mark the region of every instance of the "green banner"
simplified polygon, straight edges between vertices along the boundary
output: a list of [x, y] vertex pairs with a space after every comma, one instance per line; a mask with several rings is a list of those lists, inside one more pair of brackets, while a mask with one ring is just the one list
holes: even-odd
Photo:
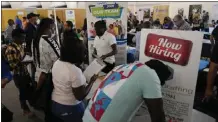
[[106, 9], [102, 8], [104, 7], [95, 7], [91, 8], [92, 15], [96, 17], [120, 17], [122, 9], [123, 8], [118, 7], [120, 8]]

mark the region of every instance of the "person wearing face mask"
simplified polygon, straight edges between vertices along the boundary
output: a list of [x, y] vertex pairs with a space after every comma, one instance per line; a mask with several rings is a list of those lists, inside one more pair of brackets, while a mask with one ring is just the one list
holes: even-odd
[[182, 30], [186, 31], [191, 30], [191, 28], [190, 24], [185, 21], [181, 15], [176, 15], [173, 20], [174, 21], [174, 25], [177, 26], [173, 28], [176, 30]]
[[31, 56], [32, 56], [32, 52], [31, 47], [32, 43], [35, 38], [36, 32], [36, 22], [39, 15], [38, 14], [30, 13], [27, 15], [28, 23], [24, 31], [26, 32], [26, 40], [25, 38], [26, 44], [26, 51], [25, 49], [26, 54], [30, 55]]
[[117, 52], [116, 39], [114, 35], [108, 32], [107, 33], [107, 29], [105, 21], [101, 20], [103, 21], [98, 21], [95, 23], [95, 27], [96, 35], [97, 35], [94, 40], [94, 51], [92, 56], [95, 58], [99, 57], [105, 62], [106, 66], [102, 71], [105, 73], [107, 73], [111, 71], [115, 66], [115, 55]]
[[29, 91], [28, 92], [28, 87], [31, 81], [27, 69], [26, 65], [23, 64], [22, 61], [23, 60], [25, 55], [23, 46], [22, 45], [25, 40], [25, 32], [20, 28], [18, 28], [14, 30], [13, 29], [12, 34], [13, 42], [8, 45], [5, 51], [5, 58], [6, 62], [8, 62], [10, 69], [13, 73], [13, 79], [15, 83], [15, 85], [18, 89], [19, 93], [19, 98], [21, 105], [22, 110], [23, 108], [23, 115], [27, 115], [31, 116], [32, 114], [26, 102], [27, 99], [28, 101], [28, 97], [27, 95]]
[[[42, 105], [43, 109], [45, 113], [45, 122], [51, 122], [51, 114], [49, 106], [49, 101], [51, 101], [50, 95], [49, 95], [47, 90], [49, 90], [50, 86], [46, 87], [49, 82], [49, 78], [51, 75], [51, 69], [53, 65], [54, 62], [58, 59], [60, 54], [60, 50], [59, 45], [55, 37], [56, 36], [52, 36], [53, 34], [52, 30], [55, 25], [53, 20], [49, 18], [45, 18], [41, 20], [36, 33], [36, 37], [33, 44], [33, 52], [34, 60], [36, 63], [38, 70], [40, 73], [39, 78], [37, 84], [36, 93], [46, 93], [46, 97], [42, 97], [45, 99], [39, 99], [41, 98], [39, 94], [38, 96], [40, 97], [35, 97], [36, 100], [34, 101], [38, 101], [42, 100], [42, 102], [46, 104]], [[46, 88], [46, 90], [44, 89], [42, 88]]]

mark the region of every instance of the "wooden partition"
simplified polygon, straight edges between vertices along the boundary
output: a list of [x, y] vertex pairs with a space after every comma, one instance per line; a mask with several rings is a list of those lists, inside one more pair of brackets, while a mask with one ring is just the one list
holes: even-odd
[[76, 25], [77, 29], [81, 29], [82, 28], [84, 23], [84, 19], [86, 18], [86, 10], [84, 9], [74, 9], [75, 11]]
[[[75, 12], [76, 27], [77, 29], [81, 29], [82, 28], [84, 23], [84, 19], [86, 18], [86, 10], [84, 9], [58, 9], [60, 8], [56, 9], [56, 14], [61, 20], [61, 21], [65, 22], [66, 21], [66, 17], [65, 10], [74, 10]], [[25, 9], [2, 9], [2, 20], [1, 27], [2, 31], [6, 31], [4, 30], [6, 29], [8, 25], [7, 21], [9, 20], [7, 19], [11, 19], [15, 20], [15, 16], [17, 16], [17, 14], [22, 21], [22, 17], [25, 16], [26, 16], [26, 12]], [[36, 9], [38, 15], [39, 14], [41, 15], [39, 16], [43, 18], [48, 17], [48, 10], [50, 9]], [[22, 14], [23, 12], [23, 15]]]
[[1, 17], [2, 21], [1, 26], [2, 31], [5, 31], [6, 27], [7, 29], [8, 23], [9, 18], [10, 19], [15, 20], [16, 15], [17, 16], [22, 20], [22, 17], [25, 16], [26, 16], [26, 14], [25, 10], [21, 9], [2, 9], [2, 19]]
[[40, 14], [40, 17], [44, 18], [48, 17], [48, 10], [46, 9], [37, 9], [37, 14]]
[[66, 9], [62, 10], [64, 9], [59, 10], [61, 9], [57, 9], [56, 12], [56, 16], [58, 16], [61, 20], [61, 21], [65, 22], [66, 21], [66, 17], [65, 10], [73, 10], [75, 11], [75, 15], [76, 27], [77, 29], [81, 29], [82, 28], [84, 23], [84, 19], [86, 18], [86, 10], [84, 9]]

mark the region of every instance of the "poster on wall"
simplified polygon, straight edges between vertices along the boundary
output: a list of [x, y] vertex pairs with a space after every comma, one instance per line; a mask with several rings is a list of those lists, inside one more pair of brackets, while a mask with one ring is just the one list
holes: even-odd
[[146, 8], [148, 9], [143, 9], [144, 13], [143, 18], [145, 19], [146, 17], [146, 19], [150, 18], [150, 8]]
[[17, 13], [18, 17], [19, 15], [22, 16], [24, 15], [24, 12], [22, 11], [18, 11]]
[[165, 17], [169, 16], [169, 5], [161, 5], [157, 6], [154, 6], [153, 9], [153, 20], [159, 19], [162, 24], [163, 22]]
[[151, 59], [156, 59], [161, 61], [165, 64], [173, 68], [174, 72], [173, 79], [165, 82], [167, 83], [162, 87], [162, 93], [164, 104], [164, 109], [166, 117], [167, 122], [191, 122], [191, 118], [192, 114], [195, 90], [197, 79], [198, 69], [200, 61], [200, 56], [202, 47], [202, 43], [198, 43], [200, 39], [201, 41], [203, 37], [203, 33], [194, 31], [173, 31], [169, 30], [143, 29], [141, 33], [141, 40], [140, 61], [145, 62]]
[[184, 12], [184, 8], [179, 8], [178, 10], [178, 14], [182, 16], [183, 16]]
[[189, 8], [189, 18], [192, 17], [192, 19], [197, 18], [199, 20], [201, 16], [202, 6], [203, 5], [190, 5]]
[[71, 21], [73, 24], [75, 28], [76, 26], [75, 22], [76, 24], [75, 19], [75, 11], [73, 10], [65, 10], [66, 17], [66, 21]]
[[214, 4], [216, 5], [213, 5], [212, 10], [212, 14], [211, 12], [212, 18], [212, 20], [218, 20], [218, 4]]
[[93, 47], [93, 43], [96, 36], [96, 33], [94, 27], [95, 22], [99, 21], [100, 20], [104, 20], [106, 23], [107, 27], [107, 31], [112, 34], [116, 37], [117, 43], [118, 54], [116, 56], [115, 54], [116, 64], [117, 65], [126, 63], [127, 58], [126, 54], [127, 38], [127, 14], [128, 8], [127, 10], [128, 3], [126, 2], [87, 2], [86, 6], [87, 10], [86, 8], [87, 24], [88, 37], [89, 55], [89, 61], [90, 63], [93, 59], [91, 54], [92, 54]]

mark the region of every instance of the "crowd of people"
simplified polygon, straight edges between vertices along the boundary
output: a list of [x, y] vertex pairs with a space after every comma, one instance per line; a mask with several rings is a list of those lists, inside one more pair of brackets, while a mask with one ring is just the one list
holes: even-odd
[[[112, 34], [117, 38], [115, 39], [124, 39], [124, 38], [126, 34], [126, 29], [124, 25], [122, 24], [122, 20], [117, 20], [111, 24], [110, 23], [107, 29], [108, 32]], [[94, 27], [94, 22], [91, 22], [91, 28], [89, 29], [89, 33], [91, 38], [95, 38], [96, 34]]]
[[[152, 122], [165, 122], [165, 117], [162, 98], [161, 87], [166, 81], [170, 79], [173, 74], [173, 69], [158, 60], [152, 60], [145, 62], [136, 62], [129, 64], [125, 64], [115, 67], [115, 56], [117, 53], [117, 44], [116, 39], [122, 39], [125, 35], [125, 28], [121, 20], [115, 22], [108, 27], [105, 21], [101, 20], [91, 24], [91, 32], [94, 39], [94, 52], [92, 52], [93, 58], [99, 58], [107, 65], [102, 70], [106, 75], [101, 84], [93, 95], [91, 99], [87, 100], [86, 98], [98, 76], [94, 74], [88, 82], [83, 73], [84, 67], [80, 66], [87, 60], [87, 42], [80, 39], [80, 35], [87, 41], [87, 21], [85, 18], [82, 30], [75, 30], [72, 21], [62, 22], [57, 16], [57, 29], [56, 29], [54, 17], [41, 19], [37, 22], [39, 15], [30, 12], [27, 17], [23, 17], [23, 22], [17, 16], [15, 22], [10, 19], [5, 34], [6, 46], [2, 47], [2, 89], [13, 79], [19, 91], [19, 98], [24, 115], [31, 116], [33, 115], [26, 101], [36, 110], [43, 110], [45, 115], [45, 122], [98, 122], [127, 122], [129, 118], [133, 114], [140, 103], [145, 102], [148, 108]], [[190, 30], [197, 27], [193, 25], [191, 29], [190, 23], [184, 20], [181, 15], [176, 15], [172, 21], [170, 17], [165, 17], [162, 25], [159, 20], [141, 21], [140, 23], [135, 16], [132, 20], [128, 18], [128, 31], [135, 27], [137, 32], [135, 37], [137, 56], [138, 57], [140, 49], [140, 32], [142, 28], [165, 29]], [[218, 25], [212, 33], [211, 40], [215, 41], [213, 52], [212, 63], [208, 78], [208, 84], [206, 96], [211, 96], [212, 85], [214, 78], [214, 72], [217, 72], [217, 31]], [[33, 56], [33, 62], [31, 62], [31, 71], [27, 71], [27, 63], [23, 61], [25, 55]], [[30, 75], [30, 72], [34, 75], [37, 69], [40, 73], [36, 82]], [[83, 104], [87, 101], [87, 105]]]
[[[126, 85], [134, 82], [130, 81], [136, 77], [142, 79], [138, 81], [141, 85], [139, 90], [137, 85], [128, 85], [136, 90], [132, 95], [133, 96], [140, 91], [145, 91], [141, 94], [138, 94], [137, 99], [132, 99], [130, 103], [131, 107], [126, 111], [126, 107], [123, 103], [126, 99], [121, 99], [119, 104], [115, 102], [121, 97], [114, 97], [115, 100], [110, 103], [112, 104], [116, 104], [120, 106], [121, 113], [126, 113], [121, 116], [117, 116], [117, 114], [110, 114], [111, 110], [107, 110], [104, 114], [105, 118], [101, 115], [90, 115], [94, 112], [88, 107], [86, 107], [84, 103], [85, 99], [97, 78], [97, 75], [93, 75], [89, 82], [87, 81], [83, 73], [83, 69], [80, 65], [85, 62], [86, 54], [86, 45], [79, 38], [73, 27], [74, 26], [71, 21], [66, 21], [63, 26], [64, 30], [60, 39], [58, 43], [54, 21], [52, 18], [42, 18], [38, 25], [36, 22], [38, 15], [31, 13], [26, 16], [28, 20], [26, 24], [25, 29], [20, 25], [12, 29], [11, 36], [11, 40], [2, 50], [2, 89], [13, 79], [19, 91], [19, 98], [24, 116], [30, 116], [34, 115], [31, 111], [30, 106], [37, 110], [43, 110], [45, 115], [45, 122], [71, 122], [72, 120], [76, 122], [88, 121], [91, 119], [96, 122], [102, 117], [101, 121], [108, 122], [112, 120], [109, 118], [114, 118], [114, 121], [127, 121], [129, 115], [134, 112], [137, 105], [142, 102], [141, 96], [143, 96], [144, 100], [148, 105], [152, 119], [152, 122], [163, 122], [164, 120], [163, 104], [162, 103], [160, 86], [166, 81], [171, 74], [166, 65], [159, 61], [155, 60], [148, 61], [144, 64], [140, 63], [128, 64], [121, 65], [119, 71], [115, 66], [115, 54], [117, 53], [116, 38], [113, 34], [109, 33], [105, 21], [97, 21], [94, 25], [96, 36], [94, 40], [94, 48], [93, 57], [99, 57], [107, 66], [101, 71], [108, 74], [103, 82], [105, 82], [104, 87], [118, 80], [126, 80]], [[23, 61], [25, 55], [29, 55], [33, 56], [32, 71], [33, 75], [37, 68], [40, 72], [37, 82], [32, 79], [27, 68], [27, 63]], [[127, 93], [128, 89], [121, 89], [126, 92], [119, 92], [123, 97]], [[114, 79], [113, 77], [118, 74], [121, 75], [128, 75]], [[149, 86], [147, 82], [143, 82], [144, 78], [150, 78]], [[88, 106], [93, 105], [93, 97], [88, 104]], [[122, 74], [122, 72], [131, 72], [132, 75]], [[83, 27], [83, 33], [86, 33], [87, 27]], [[130, 70], [128, 67], [138, 67]], [[95, 94], [97, 97], [101, 97], [101, 94]], [[152, 75], [143, 75], [140, 73], [147, 74], [154, 74]], [[14, 23], [10, 21], [10, 27]], [[106, 111], [107, 108], [101, 108]]]
[[189, 19], [185, 19], [182, 15], [179, 14], [177, 15], [172, 19], [169, 17], [165, 17], [162, 25], [159, 19], [153, 20], [151, 16], [149, 20], [145, 19], [144, 21], [139, 21], [135, 15], [132, 15], [128, 17], [128, 32], [132, 29], [134, 29], [138, 27], [139, 26], [143, 28], [143, 24], [146, 22], [150, 22], [150, 28], [155, 29], [163, 29], [180, 30], [191, 30], [196, 31], [194, 30], [200, 31], [204, 31], [209, 32], [209, 27], [216, 27], [218, 24], [218, 20], [212, 20], [210, 23], [208, 20], [208, 12], [206, 12], [205, 15], [204, 14], [201, 20], [199, 17], [195, 16], [190, 17]]

